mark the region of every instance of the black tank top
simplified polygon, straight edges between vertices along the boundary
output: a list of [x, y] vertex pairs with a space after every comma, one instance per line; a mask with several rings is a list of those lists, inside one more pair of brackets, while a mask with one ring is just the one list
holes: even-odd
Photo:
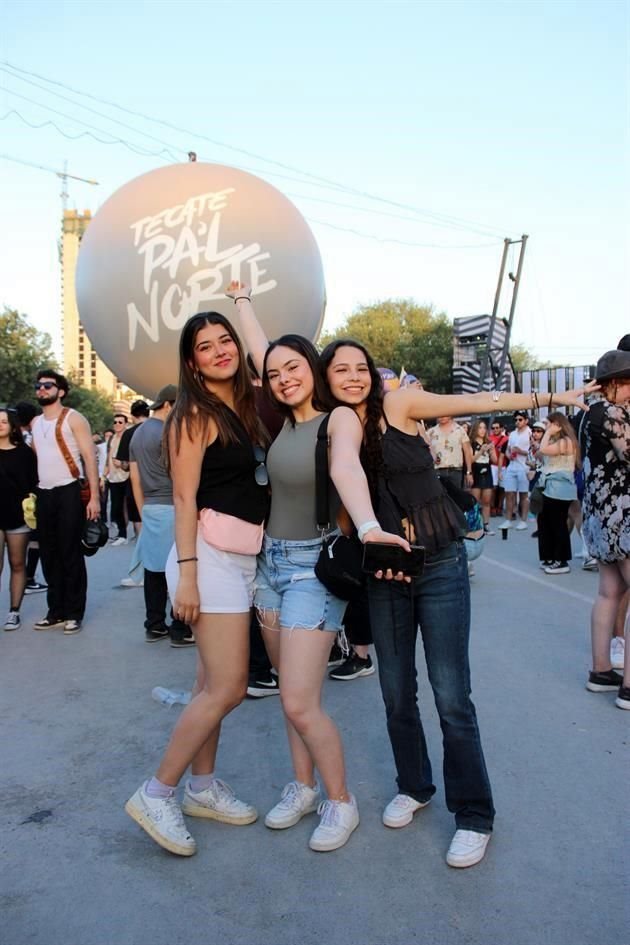
[[267, 486], [259, 486], [255, 479], [256, 462], [252, 445], [242, 424], [237, 415], [233, 414], [231, 418], [233, 428], [238, 437], [238, 443], [230, 442], [223, 447], [218, 438], [206, 449], [203, 457], [199, 485], [196, 498], [198, 509], [211, 508], [216, 511], [231, 515], [251, 523], [259, 524], [266, 519], [269, 507], [269, 491]]
[[417, 435], [410, 435], [388, 424], [381, 440], [383, 460], [383, 468], [379, 471], [374, 499], [376, 513], [383, 529], [410, 538], [401, 521], [405, 517], [413, 526], [415, 533], [413, 543], [425, 546], [428, 555], [436, 553], [464, 535], [466, 531], [465, 517], [453, 500], [448, 496], [437, 475], [430, 450], [423, 438]]

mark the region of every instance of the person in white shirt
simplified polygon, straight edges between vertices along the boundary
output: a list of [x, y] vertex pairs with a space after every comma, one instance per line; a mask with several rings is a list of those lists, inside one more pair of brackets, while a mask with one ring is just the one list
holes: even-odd
[[506, 448], [507, 468], [502, 472], [501, 481], [506, 497], [506, 518], [498, 527], [502, 529], [512, 527], [517, 493], [519, 505], [519, 520], [516, 526], [517, 531], [527, 529], [527, 519], [529, 508], [529, 486], [527, 461], [531, 442], [531, 431], [528, 424], [528, 414], [524, 411], [515, 411], [514, 416], [516, 427], [509, 435]]

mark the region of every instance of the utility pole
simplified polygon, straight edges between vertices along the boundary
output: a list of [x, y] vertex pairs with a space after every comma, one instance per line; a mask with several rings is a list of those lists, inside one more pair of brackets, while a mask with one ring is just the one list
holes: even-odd
[[[503, 251], [493, 308], [488, 330], [486, 349], [480, 368], [478, 391], [483, 392], [487, 373], [491, 372], [495, 388], [500, 390], [503, 380], [503, 375], [509, 355], [510, 339], [516, 304], [522, 271], [524, 256], [528, 235], [523, 234], [520, 240], [511, 240], [505, 237]], [[495, 349], [494, 342], [500, 297], [504, 280], [508, 252], [510, 245], [519, 245], [520, 249], [516, 275], [510, 272], [509, 278], [513, 284], [511, 302], [506, 333], [501, 347]]]

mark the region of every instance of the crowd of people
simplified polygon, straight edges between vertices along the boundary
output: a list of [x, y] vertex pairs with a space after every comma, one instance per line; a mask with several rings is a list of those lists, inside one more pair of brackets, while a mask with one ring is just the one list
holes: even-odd
[[[308, 845], [321, 853], [343, 847], [359, 824], [359, 804], [348, 783], [341, 734], [322, 703], [323, 679], [350, 681], [376, 672], [368, 648], [374, 647], [398, 789], [381, 814], [385, 827], [403, 828], [437, 791], [418, 707], [416, 661], [419, 632], [443, 737], [445, 797], [456, 827], [445, 858], [452, 868], [470, 867], [483, 859], [493, 830], [494, 804], [471, 688], [469, 659], [471, 544], [470, 508], [479, 511], [478, 539], [489, 540], [511, 529], [526, 532], [533, 514], [540, 567], [550, 578], [570, 573], [572, 527], [581, 537], [584, 568], [599, 570], [599, 589], [592, 616], [593, 666], [586, 685], [591, 692], [615, 691], [619, 708], [630, 709], [630, 666], [625, 654], [630, 573], [630, 355], [626, 339], [599, 360], [595, 381], [578, 391], [435, 395], [411, 375], [389, 390], [366, 347], [349, 339], [332, 342], [322, 353], [298, 334], [269, 341], [255, 314], [248, 285], [233, 282], [226, 291], [236, 306], [243, 342], [227, 318], [211, 311], [189, 318], [180, 337], [178, 386], [166, 385], [151, 403], [135, 401], [128, 416], [116, 413], [112, 429], [93, 435], [86, 418], [63, 404], [70, 388], [64, 376], [46, 367], [37, 373], [34, 405], [0, 406], [0, 568], [8, 549], [10, 609], [4, 630], [18, 630], [23, 594], [45, 590], [48, 608], [33, 629], [80, 632], [87, 599], [86, 522], [109, 521], [111, 546], [135, 542], [126, 587], [144, 587], [145, 641], [197, 647], [197, 669], [192, 699], [182, 712], [158, 766], [127, 802], [126, 811], [162, 848], [189, 857], [197, 848], [182, 815], [245, 825], [257, 820], [258, 811], [215, 774], [222, 720], [247, 696], [279, 694], [294, 772], [264, 820], [269, 829], [288, 829], [313, 812], [320, 816]], [[325, 421], [335, 531], [385, 548], [382, 568], [366, 576], [365, 595], [348, 604], [318, 580], [315, 571], [325, 537], [316, 513], [316, 444]], [[387, 555], [424, 548], [424, 570], [411, 577]], [[591, 409], [571, 420], [559, 407], [580, 407], [583, 392]], [[509, 433], [499, 418], [510, 415], [515, 426]], [[35, 580], [38, 552], [45, 583]], [[544, 407], [546, 420], [529, 419]], [[175, 795], [184, 778], [183, 802]]]

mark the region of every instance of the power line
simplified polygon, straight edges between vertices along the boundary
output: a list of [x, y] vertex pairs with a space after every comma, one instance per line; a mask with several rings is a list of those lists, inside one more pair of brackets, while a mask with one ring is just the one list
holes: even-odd
[[22, 75], [14, 75], [18, 79], [24, 75], [39, 79], [50, 84], [131, 115], [187, 135], [208, 141], [216, 146], [236, 152], [274, 166], [300, 174], [321, 185], [372, 201], [381, 203], [411, 212], [416, 215], [452, 225], [454, 229], [475, 228], [477, 232], [483, 231], [482, 235], [500, 237], [499, 232], [481, 223], [467, 220], [444, 214], [440, 214], [353, 188], [331, 179], [302, 170], [295, 166], [266, 157], [255, 152], [232, 145], [210, 137], [128, 108], [110, 100], [100, 98], [84, 91], [14, 65], [6, 60], [0, 60], [1, 64]]

